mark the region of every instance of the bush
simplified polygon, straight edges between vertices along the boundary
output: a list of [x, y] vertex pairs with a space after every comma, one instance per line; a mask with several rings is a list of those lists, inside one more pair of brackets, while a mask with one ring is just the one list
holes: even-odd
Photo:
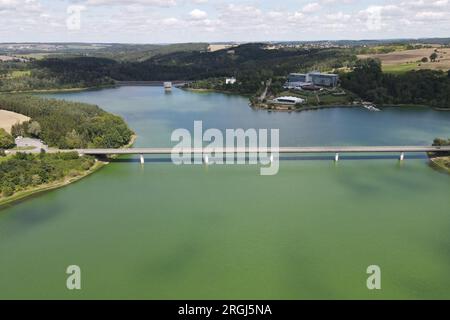
[[14, 189], [8, 186], [6, 186], [2, 188], [2, 193], [4, 197], [9, 197], [13, 195], [14, 193]]
[[446, 140], [447, 139], [436, 138], [433, 143], [433, 146], [450, 146], [450, 139]]
[[15, 142], [13, 137], [2, 128], [0, 128], [0, 149], [9, 149], [14, 147], [15, 146]]
[[57, 154], [60, 159], [65, 160], [74, 160], [79, 159], [79, 156], [77, 152], [62, 152]]
[[90, 170], [93, 165], [94, 164], [90, 161], [86, 161], [84, 162], [83, 162], [81, 166], [83, 170], [87, 171]]

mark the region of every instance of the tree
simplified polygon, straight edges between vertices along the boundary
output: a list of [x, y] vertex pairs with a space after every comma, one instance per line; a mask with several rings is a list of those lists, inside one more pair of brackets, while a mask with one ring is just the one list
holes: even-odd
[[429, 61], [427, 57], [423, 57], [421, 60], [422, 63], [427, 63]]
[[0, 149], [9, 149], [15, 146], [15, 142], [13, 137], [2, 128], [0, 128]]
[[27, 132], [31, 135], [35, 137], [39, 137], [41, 133], [41, 128], [40, 124], [36, 121], [32, 121], [28, 126], [28, 128]]
[[13, 195], [14, 194], [14, 190], [13, 188], [9, 186], [6, 186], [2, 188], [2, 193], [4, 197], [9, 197]]
[[435, 52], [433, 52], [430, 57], [431, 62], [435, 62], [438, 57], [438, 54]]
[[433, 141], [433, 146], [449, 146], [450, 144], [450, 139], [446, 140], [447, 139], [437, 138]]

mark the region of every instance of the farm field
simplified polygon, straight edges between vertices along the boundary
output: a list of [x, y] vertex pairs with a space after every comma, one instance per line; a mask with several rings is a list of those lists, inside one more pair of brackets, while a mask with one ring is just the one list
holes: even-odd
[[[446, 71], [450, 69], [450, 48], [448, 48], [437, 46], [432, 47], [434, 48], [426, 48], [410, 50], [399, 51], [383, 54], [376, 54], [358, 55], [358, 58], [362, 59], [371, 58], [376, 58], [381, 60], [384, 72], [400, 73], [415, 70], [431, 69], [434, 70], [442, 70]], [[421, 62], [420, 60], [425, 57], [429, 58], [436, 49], [437, 49], [438, 58], [436, 62]]]
[[0, 110], [0, 128], [1, 128], [5, 129], [9, 134], [11, 131], [11, 127], [18, 122], [21, 123], [25, 121], [29, 121], [31, 119], [21, 114], [20, 114], [4, 110]]

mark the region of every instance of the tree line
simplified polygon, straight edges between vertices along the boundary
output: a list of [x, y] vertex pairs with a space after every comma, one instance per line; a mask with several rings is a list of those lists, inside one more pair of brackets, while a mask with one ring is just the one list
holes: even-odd
[[129, 143], [132, 137], [133, 133], [121, 117], [108, 113], [97, 106], [83, 103], [52, 99], [47, 99], [29, 95], [4, 94], [0, 96], [0, 108], [25, 115], [32, 119], [30, 121], [14, 125], [12, 129], [12, 135], [16, 137], [21, 136], [39, 138], [52, 147], [63, 149], [86, 148], [118, 148]]
[[46, 153], [33, 154], [18, 153], [10, 158], [0, 162], [0, 198], [12, 196], [16, 192], [61, 180], [65, 177], [75, 177], [92, 168], [95, 163], [95, 158], [88, 156], [79, 157], [78, 153], [74, 152], [67, 153], [45, 154]]
[[450, 108], [450, 72], [430, 70], [411, 71], [401, 74], [390, 74], [382, 72], [381, 61], [374, 59], [358, 60], [353, 71], [348, 73], [341, 74], [341, 81], [342, 87], [356, 94], [362, 98], [371, 102], [381, 105], [394, 105], [403, 104], [426, 105], [438, 108]]

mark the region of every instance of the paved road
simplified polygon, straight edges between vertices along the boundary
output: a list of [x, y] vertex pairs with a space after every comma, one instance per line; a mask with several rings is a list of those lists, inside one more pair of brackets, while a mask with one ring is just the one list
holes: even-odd
[[[446, 147], [418, 146], [347, 146], [343, 147], [283, 147], [279, 148], [279, 153], [281, 154], [336, 153], [414, 153], [437, 152], [450, 152], [450, 146]], [[172, 148], [128, 148], [126, 149], [80, 149], [76, 150], [79, 154], [94, 155], [128, 155], [137, 154], [141, 155], [145, 154], [162, 155], [170, 155], [175, 150]], [[188, 148], [183, 149], [179, 149], [175, 152], [181, 152], [194, 154], [198, 154], [214, 152], [219, 153], [259, 153], [272, 152], [271, 148], [236, 148], [238, 149], [221, 148], [214, 150], [206, 148], [202, 149]]]

